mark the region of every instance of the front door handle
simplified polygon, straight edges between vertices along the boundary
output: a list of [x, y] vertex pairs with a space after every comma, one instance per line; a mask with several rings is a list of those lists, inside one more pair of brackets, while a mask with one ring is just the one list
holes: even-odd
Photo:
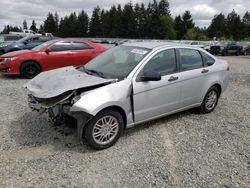
[[169, 81], [173, 81], [178, 80], [178, 77], [172, 76], [167, 80]]
[[206, 73], [210, 71], [208, 69], [204, 69], [200, 72], [202, 73]]

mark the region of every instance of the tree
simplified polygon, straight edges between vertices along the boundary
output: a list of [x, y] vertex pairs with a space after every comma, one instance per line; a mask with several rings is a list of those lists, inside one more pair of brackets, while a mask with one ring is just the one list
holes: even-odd
[[159, 2], [159, 6], [160, 14], [163, 16], [171, 16], [169, 5], [169, 4], [168, 0], [162, 0]]
[[55, 33], [53, 34], [57, 35], [59, 30], [59, 16], [57, 12], [56, 11], [54, 15], [55, 27], [55, 32], [54, 30]]
[[243, 30], [243, 34], [244, 38], [249, 37], [250, 37], [250, 12], [247, 11], [244, 15], [242, 19], [243, 27], [244, 27]]
[[219, 14], [214, 16], [214, 18], [212, 20], [211, 24], [209, 26], [207, 32], [208, 30], [208, 36], [211, 38], [215, 37], [217, 38], [221, 38], [226, 36], [226, 21], [225, 16], [221, 13]]
[[42, 24], [41, 24], [39, 28], [38, 33], [44, 33], [44, 28]]
[[23, 29], [28, 29], [27, 22], [25, 19], [23, 22]]
[[83, 9], [79, 14], [77, 18], [76, 24], [75, 28], [76, 26], [76, 36], [79, 37], [87, 36], [88, 28], [89, 19], [87, 14], [86, 14]]
[[243, 33], [242, 29], [239, 28], [243, 28], [243, 24], [242, 24], [240, 16], [235, 12], [235, 10], [232, 11], [232, 12], [228, 14], [226, 22], [227, 29], [226, 32], [227, 30], [227, 35], [228, 37], [232, 36], [234, 40], [238, 40], [242, 38], [243, 34]]
[[134, 12], [132, 3], [129, 3], [125, 4], [122, 14], [122, 27], [121, 29], [122, 33], [122, 37], [129, 38], [135, 38], [136, 34], [136, 25], [135, 14]]
[[186, 28], [184, 24], [181, 16], [179, 15], [175, 17], [174, 24], [174, 28], [176, 32], [176, 37], [178, 40], [183, 39], [186, 32]]
[[56, 21], [53, 14], [49, 12], [45, 21], [44, 22], [44, 31], [47, 33], [51, 33], [55, 35], [57, 31], [57, 28]]
[[33, 20], [32, 23], [31, 27], [30, 25], [30, 30], [31, 30], [37, 33], [38, 29], [37, 31], [35, 20]]
[[89, 28], [89, 32], [90, 36], [95, 37], [96, 37], [100, 36], [101, 32], [101, 28], [100, 25], [101, 27], [100, 18], [100, 10], [99, 6], [95, 8], [94, 8], [90, 22]]
[[149, 16], [147, 21], [148, 23], [148, 36], [151, 38], [155, 38], [159, 39], [163, 37], [162, 35], [161, 26], [161, 12], [159, 8], [158, 4], [156, 0], [154, 0], [153, 4], [149, 4], [148, 9], [148, 14]]
[[165, 39], [169, 39], [172, 40], [176, 39], [176, 33], [174, 29], [174, 20], [169, 16], [162, 16], [161, 19], [161, 38]]
[[5, 25], [3, 30], [2, 30], [1, 34], [9, 34], [9, 32], [22, 32], [22, 28], [17, 26]]
[[183, 15], [182, 17], [184, 26], [185, 26], [186, 32], [189, 28], [190, 29], [194, 28], [195, 24], [193, 22], [192, 16], [190, 12], [191, 11], [186, 10]]

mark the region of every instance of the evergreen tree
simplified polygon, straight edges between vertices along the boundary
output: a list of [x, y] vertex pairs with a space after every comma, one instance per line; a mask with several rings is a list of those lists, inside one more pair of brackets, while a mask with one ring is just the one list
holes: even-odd
[[39, 28], [38, 33], [42, 33], [40, 34], [44, 33], [44, 28], [42, 24], [41, 24]]
[[17, 26], [5, 25], [3, 30], [2, 30], [1, 34], [9, 34], [9, 32], [22, 32], [22, 28]]
[[47, 33], [51, 33], [55, 35], [57, 31], [57, 28], [56, 21], [53, 14], [49, 12], [45, 21], [44, 22], [44, 31]]
[[27, 30], [28, 29], [27, 22], [25, 19], [23, 22], [23, 29]]
[[226, 21], [225, 17], [222, 13], [218, 15], [213, 16], [215, 17], [213, 18], [211, 23], [208, 28], [208, 36], [211, 38], [215, 37], [217, 38], [221, 38], [226, 36], [226, 31], [225, 33], [226, 27]]
[[176, 37], [178, 40], [183, 39], [186, 32], [186, 29], [181, 16], [179, 14], [176, 18], [175, 16], [174, 24], [175, 22], [174, 28], [176, 32]]
[[90, 36], [95, 37], [96, 37], [100, 36], [101, 32], [102, 28], [101, 30], [100, 14], [100, 9], [101, 8], [97, 7], [95, 8], [94, 8], [90, 22], [89, 28], [89, 32]]
[[244, 15], [242, 19], [243, 27], [244, 27], [243, 32], [243, 36], [244, 38], [249, 37], [250, 37], [250, 13], [248, 10]]
[[79, 37], [87, 36], [88, 28], [89, 19], [87, 14], [86, 14], [83, 9], [79, 14], [77, 18], [76, 24], [75, 28], [76, 26], [76, 36]]
[[35, 20], [33, 20], [32, 23], [31, 27], [30, 25], [30, 30], [31, 30], [37, 33], [38, 29], [37, 31]]
[[238, 40], [242, 38], [243, 31], [239, 28], [242, 28], [243, 26], [243, 24], [242, 24], [240, 16], [235, 12], [235, 10], [232, 11], [232, 12], [228, 14], [226, 22], [227, 28], [227, 35], [230, 39], [232, 36], [234, 40]]
[[182, 17], [184, 26], [185, 26], [186, 32], [189, 28], [190, 29], [194, 28], [195, 24], [193, 22], [192, 16], [190, 12], [191, 11], [186, 10], [188, 11], [185, 11]]
[[127, 38], [135, 38], [136, 34], [136, 25], [135, 14], [134, 12], [132, 3], [129, 3], [125, 4], [122, 14], [122, 27], [121, 29], [122, 33], [122, 37]]
[[159, 6], [160, 14], [163, 16], [171, 16], [169, 5], [169, 4], [168, 0], [162, 0], [159, 2]]
[[53, 34], [58, 35], [59, 27], [59, 16], [57, 12], [56, 11], [54, 15], [55, 25], [55, 32], [54, 30], [55, 33]]

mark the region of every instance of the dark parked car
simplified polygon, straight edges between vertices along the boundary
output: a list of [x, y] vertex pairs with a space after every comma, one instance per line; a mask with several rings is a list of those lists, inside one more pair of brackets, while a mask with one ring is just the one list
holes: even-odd
[[244, 55], [250, 55], [250, 43], [249, 45], [243, 46], [242, 53]]
[[225, 46], [221, 45], [213, 45], [210, 47], [210, 51], [209, 52], [214, 55], [217, 55], [222, 54], [225, 48]]
[[235, 55], [241, 55], [242, 51], [242, 49], [243, 47], [239, 45], [235, 44], [228, 44], [225, 48], [222, 55], [234, 54]]
[[241, 55], [242, 53], [242, 51], [243, 47], [239, 45], [235, 44], [229, 44], [225, 46], [221, 45], [217, 45], [211, 46], [210, 51], [211, 54], [216, 55]]
[[55, 37], [47, 37], [32, 35], [34, 36], [28, 36], [20, 39], [20, 40], [7, 44], [0, 44], [0, 55], [10, 52], [16, 51], [20, 50], [31, 49], [41, 44], [50, 40], [55, 39]]
[[10, 43], [14, 41], [16, 41], [22, 38], [21, 36], [17, 35], [7, 34], [3, 34], [5, 35], [0, 35], [0, 44], [6, 43]]

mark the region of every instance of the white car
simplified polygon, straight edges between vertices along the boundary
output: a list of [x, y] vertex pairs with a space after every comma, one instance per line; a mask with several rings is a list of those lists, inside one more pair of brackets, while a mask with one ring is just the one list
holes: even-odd
[[229, 67], [226, 61], [218, 59], [202, 49], [192, 46], [179, 44], [158, 42], [138, 42], [134, 43], [126, 43], [111, 49], [98, 56], [86, 65], [81, 67], [68, 67], [42, 73], [30, 81], [25, 86], [29, 93], [29, 105], [33, 110], [46, 111], [54, 122], [62, 122], [70, 117], [77, 121], [77, 129], [80, 140], [85, 139], [88, 144], [96, 149], [103, 149], [112, 146], [120, 136], [125, 128], [129, 128], [138, 124], [191, 108], [198, 107], [204, 113], [209, 113], [214, 110], [221, 94], [226, 90], [229, 80]]

